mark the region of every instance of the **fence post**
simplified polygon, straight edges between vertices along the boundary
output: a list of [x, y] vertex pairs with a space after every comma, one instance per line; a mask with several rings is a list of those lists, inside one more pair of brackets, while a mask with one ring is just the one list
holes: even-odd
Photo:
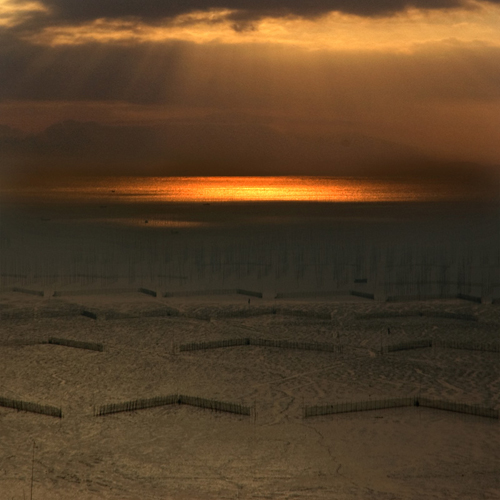
[[33, 488], [34, 474], [34, 470], [35, 452], [35, 441], [33, 441], [33, 448], [32, 461], [31, 480], [30, 496], [30, 500], [32, 500], [33, 496]]

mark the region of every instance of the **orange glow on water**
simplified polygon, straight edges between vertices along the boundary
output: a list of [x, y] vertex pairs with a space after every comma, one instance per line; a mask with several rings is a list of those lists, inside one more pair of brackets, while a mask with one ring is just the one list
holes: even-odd
[[43, 197], [47, 201], [67, 201], [136, 202], [174, 202], [178, 203], [191, 202], [197, 203], [220, 202], [379, 202], [429, 201], [451, 199], [464, 194], [451, 191], [445, 186], [420, 184], [406, 181], [384, 181], [371, 179], [285, 176], [287, 177], [112, 177], [77, 179], [70, 182], [61, 181], [58, 185], [45, 188], [41, 186], [26, 188], [16, 193], [36, 197]]
[[383, 183], [357, 180], [307, 177], [216, 177], [212, 178], [194, 178], [176, 179], [172, 186], [169, 180], [165, 186], [165, 179], [153, 179], [157, 197], [175, 201], [224, 202], [249, 201], [306, 201], [329, 202], [383, 201], [408, 199], [408, 192], [397, 189], [391, 193]]

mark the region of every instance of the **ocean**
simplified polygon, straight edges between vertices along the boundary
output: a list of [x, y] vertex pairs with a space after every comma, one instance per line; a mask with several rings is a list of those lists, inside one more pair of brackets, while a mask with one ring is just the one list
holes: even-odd
[[93, 177], [34, 184], [0, 191], [0, 275], [2, 287], [31, 285], [46, 288], [77, 287], [149, 286], [159, 290], [190, 291], [201, 289], [240, 288], [258, 289], [268, 293], [352, 290], [355, 281], [366, 293], [379, 296], [450, 296], [459, 293], [482, 297], [500, 296], [500, 213], [498, 200], [481, 198], [480, 193], [443, 182], [435, 183], [344, 178], [290, 177], [225, 177], [185, 178]]

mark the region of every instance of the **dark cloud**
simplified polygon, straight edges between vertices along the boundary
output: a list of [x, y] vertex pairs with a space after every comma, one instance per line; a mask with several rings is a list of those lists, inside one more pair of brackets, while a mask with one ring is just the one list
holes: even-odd
[[391, 15], [411, 7], [423, 9], [439, 9], [454, 8], [466, 5], [468, 0], [103, 0], [42, 0], [50, 10], [49, 16], [45, 16], [45, 22], [81, 23], [103, 18], [113, 19], [122, 18], [134, 18], [153, 23], [163, 19], [199, 11], [208, 11], [216, 9], [229, 9], [236, 12], [229, 18], [234, 18], [236, 27], [241, 28], [243, 21], [256, 20], [265, 16], [278, 17], [287, 16], [316, 17], [334, 11], [369, 17]]

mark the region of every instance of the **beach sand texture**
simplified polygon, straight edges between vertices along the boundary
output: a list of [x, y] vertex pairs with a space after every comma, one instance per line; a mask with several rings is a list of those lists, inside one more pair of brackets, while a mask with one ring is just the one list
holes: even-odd
[[[53, 311], [53, 303], [93, 308], [97, 297], [73, 296], [69, 299], [35, 298], [14, 292], [2, 294], [2, 321], [2, 396], [61, 407], [63, 419], [0, 408], [2, 431], [2, 498], [21, 498], [30, 491], [32, 442], [36, 441], [33, 498], [194, 498], [499, 498], [499, 420], [425, 408], [401, 408], [303, 418], [303, 406], [417, 395], [500, 409], [500, 366], [498, 353], [433, 347], [382, 354], [381, 346], [412, 339], [457, 340], [499, 344], [500, 318], [498, 306], [466, 303], [457, 300], [388, 304], [365, 301], [288, 301], [279, 305], [278, 312], [245, 317], [248, 308], [273, 309], [278, 301], [264, 299], [249, 306], [246, 297], [162, 299], [109, 295], [99, 300], [102, 313], [117, 310], [131, 317], [95, 320], [78, 314], [46, 318], [44, 311]], [[241, 416], [182, 405], [174, 405], [94, 417], [94, 406], [178, 393], [252, 406], [252, 416]], [[342, 353], [249, 346], [181, 352], [174, 348], [179, 344], [252, 336], [342, 345]], [[103, 344], [103, 352], [40, 343], [53, 336]], [[159, 301], [180, 312], [179, 316], [147, 317], [149, 303]], [[431, 316], [444, 311], [477, 316], [478, 321]], [[417, 310], [426, 312], [430, 316], [393, 317]], [[375, 320], [364, 317], [375, 312], [381, 317]], [[193, 312], [212, 319], [195, 319]]]

